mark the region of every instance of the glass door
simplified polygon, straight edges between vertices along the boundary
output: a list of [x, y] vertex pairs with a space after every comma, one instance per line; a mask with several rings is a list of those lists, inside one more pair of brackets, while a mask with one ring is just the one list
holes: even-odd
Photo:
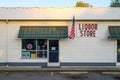
[[49, 61], [50, 63], [54, 63], [59, 62], [59, 47], [58, 40], [49, 40]]

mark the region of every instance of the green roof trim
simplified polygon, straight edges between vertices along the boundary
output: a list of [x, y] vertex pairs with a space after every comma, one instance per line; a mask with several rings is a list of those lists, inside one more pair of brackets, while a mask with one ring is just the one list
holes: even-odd
[[19, 31], [18, 38], [23, 38], [32, 39], [30, 38], [34, 39], [32, 38], [39, 38], [37, 39], [42, 38], [42, 39], [49, 38], [68, 38], [68, 27], [66, 26], [21, 26]]
[[118, 39], [120, 39], [120, 26], [109, 26], [109, 38]]

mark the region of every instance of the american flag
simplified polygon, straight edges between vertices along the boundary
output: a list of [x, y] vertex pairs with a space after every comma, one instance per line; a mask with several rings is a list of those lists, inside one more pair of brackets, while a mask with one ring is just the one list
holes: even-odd
[[75, 37], [75, 16], [74, 16], [72, 21], [72, 25], [69, 37], [70, 39], [74, 39]]

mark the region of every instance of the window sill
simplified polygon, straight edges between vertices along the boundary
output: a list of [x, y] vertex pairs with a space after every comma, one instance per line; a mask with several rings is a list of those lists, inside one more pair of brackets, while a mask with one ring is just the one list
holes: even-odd
[[20, 58], [23, 59], [47, 59], [47, 57], [45, 58]]

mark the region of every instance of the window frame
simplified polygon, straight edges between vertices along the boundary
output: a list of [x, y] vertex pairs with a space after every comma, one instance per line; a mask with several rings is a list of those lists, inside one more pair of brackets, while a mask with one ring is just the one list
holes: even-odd
[[[21, 58], [23, 59], [47, 59], [48, 57], [48, 50], [49, 52], [48, 48], [49, 44], [48, 46], [48, 40], [46, 39], [32, 39], [35, 40], [36, 45], [35, 43], [35, 50], [24, 50], [23, 47], [23, 40], [32, 40], [30, 39], [21, 39]], [[37, 41], [39, 40], [46, 40], [47, 46], [46, 44], [47, 48], [46, 50], [39, 50], [37, 49], [38, 43]], [[38, 57], [38, 50], [39, 52], [42, 51], [40, 52], [45, 51], [46, 52], [46, 56], [44, 57]], [[28, 58], [26, 56], [26, 58], [22, 56], [23, 54], [23, 52], [30, 52], [30, 57]], [[32, 51], [35, 52], [36, 56], [35, 58], [31, 58], [31, 53]]]

